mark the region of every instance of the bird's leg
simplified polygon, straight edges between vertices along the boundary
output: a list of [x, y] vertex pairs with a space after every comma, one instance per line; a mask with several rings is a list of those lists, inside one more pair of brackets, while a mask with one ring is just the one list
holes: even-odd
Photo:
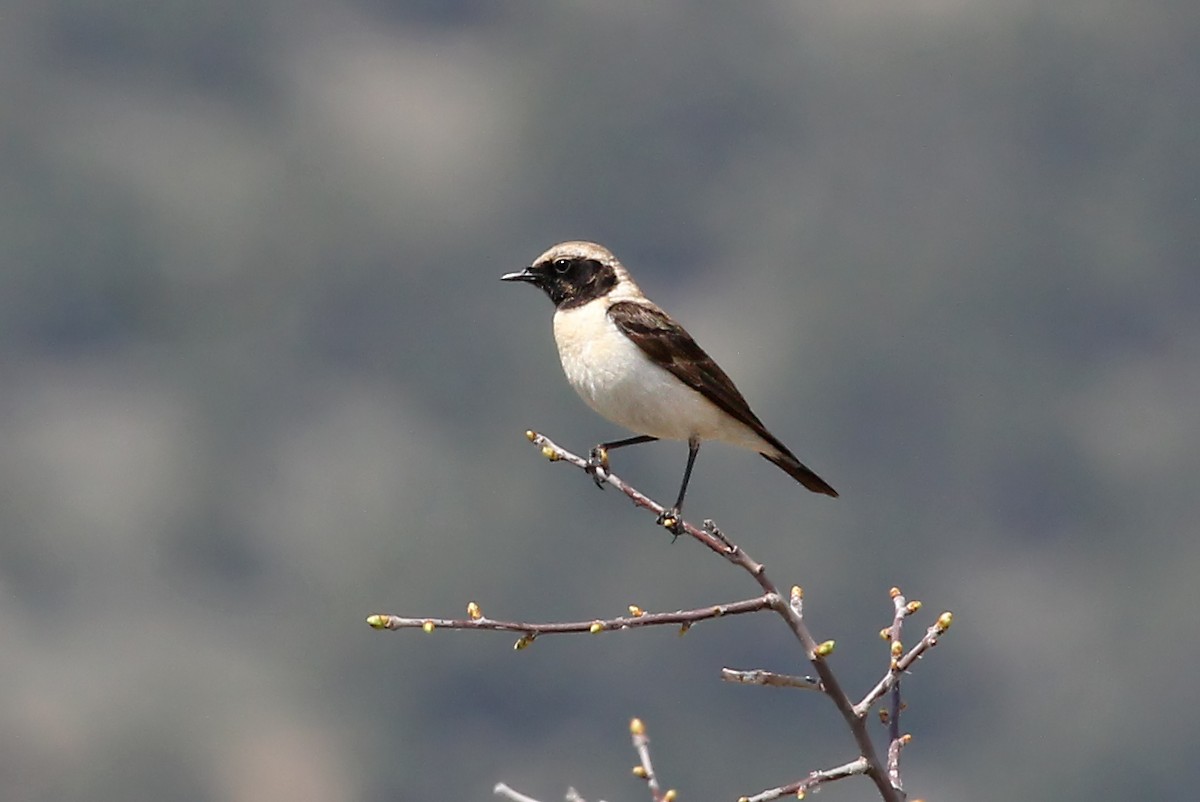
[[602, 489], [609, 469], [608, 452], [622, 447], [656, 441], [657, 437], [646, 435], [641, 435], [621, 440], [598, 444], [591, 451], [588, 465], [585, 469], [592, 477], [597, 486]]
[[699, 449], [700, 441], [693, 437], [688, 440], [689, 454], [678, 497], [672, 508], [663, 512], [657, 519], [658, 524], [665, 527], [677, 537], [683, 532], [682, 506], [692, 471]]

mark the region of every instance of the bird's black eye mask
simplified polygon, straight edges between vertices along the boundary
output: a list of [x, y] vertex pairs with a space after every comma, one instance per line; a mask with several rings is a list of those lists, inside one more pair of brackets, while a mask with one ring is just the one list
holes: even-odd
[[539, 286], [546, 291], [554, 304], [560, 308], [570, 308], [582, 305], [606, 294], [617, 282], [617, 275], [612, 266], [593, 259], [575, 258], [569, 259], [561, 258], [533, 266], [533, 270], [540, 274]]

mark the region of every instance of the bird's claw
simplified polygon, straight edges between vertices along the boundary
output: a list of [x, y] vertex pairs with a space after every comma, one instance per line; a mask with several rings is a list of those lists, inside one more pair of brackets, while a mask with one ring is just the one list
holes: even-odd
[[603, 446], [598, 445], [591, 450], [587, 466], [585, 467], [585, 471], [590, 475], [595, 483], [600, 489], [604, 489], [609, 469], [608, 452]]
[[678, 538], [684, 531], [684, 523], [680, 511], [677, 506], [664, 511], [657, 517], [657, 524], [665, 528], [673, 534], [673, 540]]

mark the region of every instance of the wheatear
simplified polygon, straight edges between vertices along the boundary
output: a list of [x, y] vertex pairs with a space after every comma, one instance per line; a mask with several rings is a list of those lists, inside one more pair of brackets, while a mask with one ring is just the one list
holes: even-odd
[[658, 522], [678, 534], [682, 526], [681, 508], [701, 441], [718, 440], [759, 453], [813, 492], [836, 497], [838, 492], [797, 459], [789, 449], [766, 429], [729, 377], [678, 323], [644, 295], [622, 264], [603, 246], [587, 241], [570, 241], [554, 245], [524, 270], [502, 276], [502, 280], [528, 282], [546, 292], [556, 307], [552, 325], [560, 359], [569, 383], [595, 412], [639, 435], [635, 437], [596, 445], [591, 454], [594, 478], [601, 481], [594, 468], [608, 469], [608, 452], [620, 447], [662, 439], [687, 441], [690, 451], [675, 506], [661, 515]]

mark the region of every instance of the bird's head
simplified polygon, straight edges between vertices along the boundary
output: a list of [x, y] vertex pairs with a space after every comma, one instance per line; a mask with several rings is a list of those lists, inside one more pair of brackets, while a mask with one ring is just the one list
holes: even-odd
[[553, 246], [522, 271], [502, 275], [501, 280], [527, 282], [543, 290], [558, 308], [572, 308], [606, 295], [619, 286], [637, 291], [627, 272], [613, 254], [601, 245], [584, 241], [568, 241]]

